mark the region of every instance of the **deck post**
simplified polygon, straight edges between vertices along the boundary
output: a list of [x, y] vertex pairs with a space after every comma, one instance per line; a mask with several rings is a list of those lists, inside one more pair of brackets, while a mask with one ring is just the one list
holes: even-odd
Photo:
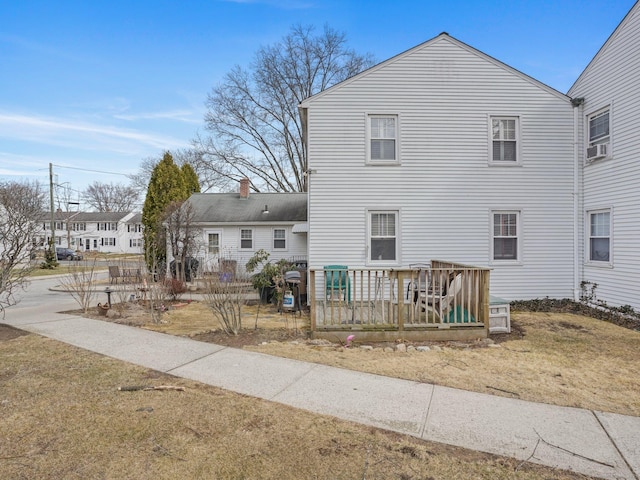
[[398, 272], [391, 272], [396, 275], [396, 285], [397, 293], [396, 291], [397, 307], [397, 315], [398, 329], [401, 333], [404, 329], [404, 318], [403, 311], [404, 303], [403, 305], [404, 277], [405, 273], [402, 271]]
[[309, 287], [308, 292], [311, 292], [310, 313], [310, 328], [312, 333], [316, 331], [316, 298], [317, 296], [315, 286], [315, 270], [309, 270]]

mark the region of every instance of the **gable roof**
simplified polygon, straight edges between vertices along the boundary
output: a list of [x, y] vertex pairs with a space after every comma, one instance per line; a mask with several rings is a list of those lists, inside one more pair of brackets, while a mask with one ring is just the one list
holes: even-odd
[[355, 81], [363, 77], [374, 73], [388, 65], [403, 59], [411, 55], [415, 52], [441, 41], [446, 41], [463, 49], [499, 67], [546, 91], [559, 98], [569, 102], [570, 98], [563, 93], [504, 63], [494, 58], [443, 32], [437, 36], [386, 60], [358, 74], [304, 100], [299, 104], [299, 108], [307, 108], [311, 103], [336, 89]]
[[605, 53], [616, 39], [620, 33], [631, 20], [631, 18], [636, 14], [636, 10], [640, 9], [640, 0], [636, 1], [636, 2], [614, 30], [585, 68], [567, 92], [571, 92], [584, 76], [591, 68]]
[[78, 212], [74, 217], [74, 221], [85, 222], [115, 222], [124, 221], [128, 217], [132, 215], [132, 212]]
[[[196, 193], [191, 196], [188, 201], [195, 209], [194, 222], [210, 224], [249, 224], [272, 223], [298, 223], [307, 221], [307, 193], [251, 193], [248, 198], [243, 198], [237, 193]], [[263, 213], [266, 207], [269, 213]]]
[[[126, 221], [130, 216], [135, 215], [131, 212], [72, 212], [54, 211], [54, 220], [58, 222], [60, 221], [92, 223], [109, 222], [107, 223]], [[51, 213], [45, 211], [38, 217], [38, 221], [50, 222], [51, 218]]]

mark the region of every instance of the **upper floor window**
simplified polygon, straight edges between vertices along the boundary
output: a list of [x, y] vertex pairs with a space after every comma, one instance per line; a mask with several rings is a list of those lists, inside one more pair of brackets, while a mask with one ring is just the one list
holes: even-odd
[[127, 224], [127, 231], [137, 233], [142, 232], [142, 225], [140, 224]]
[[369, 213], [369, 261], [374, 262], [385, 262], [396, 261], [398, 257], [397, 249], [398, 245], [397, 231], [398, 211], [377, 211]]
[[274, 229], [273, 232], [273, 248], [276, 249], [286, 249], [286, 230], [284, 229]]
[[519, 139], [518, 126], [518, 117], [490, 117], [491, 129], [490, 133], [492, 145], [491, 152], [490, 162], [495, 163], [499, 162], [503, 164], [516, 164], [519, 162], [518, 153], [518, 143]]
[[601, 210], [597, 211], [588, 212], [589, 222], [589, 262], [603, 262], [607, 264], [611, 262], [611, 210]]
[[369, 127], [369, 161], [373, 163], [396, 163], [398, 160], [398, 150], [397, 146], [398, 142], [398, 130], [397, 126], [399, 118], [395, 115], [371, 115], [368, 117]]
[[116, 231], [117, 229], [117, 223], [115, 222], [103, 222], [97, 224], [97, 230], [102, 231]]
[[75, 231], [85, 231], [86, 229], [86, 223], [82, 222], [83, 223], [73, 223], [73, 228], [71, 228]]
[[515, 261], [519, 260], [519, 212], [508, 212], [494, 211], [492, 214], [492, 259], [495, 261]]
[[591, 161], [599, 158], [603, 158], [610, 155], [610, 110], [608, 107], [588, 116], [588, 134], [587, 161]]
[[249, 229], [241, 229], [240, 232], [240, 248], [243, 249], [252, 249], [253, 247], [253, 230]]

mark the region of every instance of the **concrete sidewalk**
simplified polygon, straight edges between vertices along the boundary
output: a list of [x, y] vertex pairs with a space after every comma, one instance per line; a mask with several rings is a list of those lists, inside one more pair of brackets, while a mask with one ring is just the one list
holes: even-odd
[[135, 364], [233, 391], [311, 411], [389, 430], [424, 439], [510, 457], [608, 479], [640, 480], [640, 418], [573, 408], [534, 403], [363, 373], [240, 350], [117, 324], [62, 314], [48, 314], [45, 320], [28, 315], [12, 317], [9, 311], [4, 323], [76, 346]]

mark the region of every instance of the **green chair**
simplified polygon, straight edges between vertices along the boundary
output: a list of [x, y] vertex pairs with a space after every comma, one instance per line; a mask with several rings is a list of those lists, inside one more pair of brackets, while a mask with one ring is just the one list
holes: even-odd
[[325, 274], [325, 295], [327, 300], [341, 299], [345, 302], [350, 302], [350, 279], [348, 273], [348, 266], [342, 265], [329, 265], [323, 267]]

